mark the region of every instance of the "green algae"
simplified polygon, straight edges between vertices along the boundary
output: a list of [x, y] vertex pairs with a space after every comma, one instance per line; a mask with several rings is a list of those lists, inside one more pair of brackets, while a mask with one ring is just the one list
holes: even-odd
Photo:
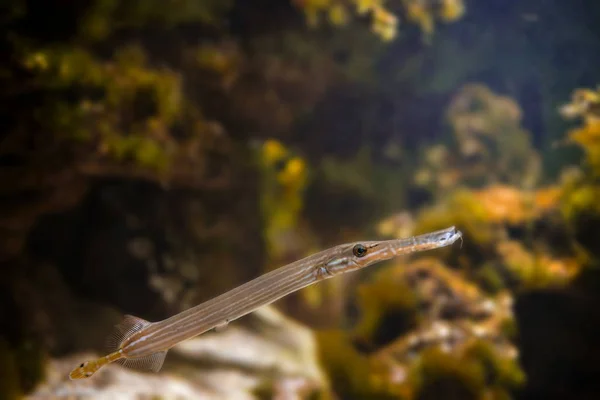
[[414, 386], [414, 399], [422, 400], [437, 399], [441, 397], [448, 399], [454, 399], [475, 400], [480, 398], [485, 388], [484, 373], [480, 365], [473, 360], [463, 360], [445, 353], [438, 349], [432, 348], [424, 350], [411, 372], [410, 380]]
[[415, 327], [418, 321], [418, 314], [417, 309], [418, 299], [404, 282], [381, 278], [373, 282], [362, 284], [357, 290], [357, 302], [361, 316], [352, 334], [353, 338], [362, 345], [371, 348], [376, 348], [386, 344], [398, 336]]
[[2, 398], [8, 400], [15, 400], [21, 398], [23, 391], [20, 384], [20, 378], [19, 369], [15, 352], [10, 347], [7, 341], [1, 338], [0, 339], [0, 393], [2, 393]]
[[30, 341], [22, 341], [16, 346], [11, 346], [8, 341], [0, 337], [0, 391], [3, 399], [12, 400], [20, 399], [26, 393], [30, 392], [39, 383], [45, 378], [45, 365], [47, 357], [42, 348], [34, 342]]
[[522, 385], [524, 381], [524, 375], [518, 364], [512, 359], [503, 358], [490, 344], [483, 341], [477, 341], [470, 344], [460, 354], [448, 354], [437, 348], [430, 348], [425, 350], [420, 354], [419, 359], [412, 367], [409, 378], [415, 390], [414, 399], [435, 399], [439, 398], [456, 399], [481, 399], [491, 395], [493, 399], [502, 398], [510, 398], [512, 389]]
[[342, 398], [348, 398], [384, 400], [400, 398], [400, 387], [389, 382], [385, 375], [385, 370], [381, 364], [356, 350], [344, 331], [318, 331], [316, 334], [319, 347], [319, 358], [330, 380], [334, 393]]

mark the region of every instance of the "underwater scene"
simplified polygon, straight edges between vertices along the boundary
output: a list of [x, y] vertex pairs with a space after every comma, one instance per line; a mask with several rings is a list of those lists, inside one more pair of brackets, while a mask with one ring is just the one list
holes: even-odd
[[2, 0], [0, 10], [0, 400], [35, 399], [450, 400], [600, 399], [600, 1], [588, 0]]

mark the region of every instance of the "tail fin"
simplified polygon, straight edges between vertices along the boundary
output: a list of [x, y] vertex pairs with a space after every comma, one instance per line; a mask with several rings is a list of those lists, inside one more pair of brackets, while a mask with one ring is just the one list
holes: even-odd
[[137, 370], [158, 372], [162, 367], [167, 351], [160, 351], [147, 356], [136, 358], [126, 358], [126, 356], [121, 350], [122, 343], [133, 334], [150, 325], [149, 321], [130, 315], [126, 315], [120, 324], [116, 325], [114, 330], [106, 339], [106, 346], [108, 355], [101, 357], [96, 360], [85, 362], [73, 370], [69, 375], [71, 379], [78, 379], [89, 378], [100, 368], [112, 362], [118, 363], [127, 368]]
[[[121, 323], [115, 326], [114, 332], [106, 338], [106, 348], [109, 353], [120, 350], [123, 342], [131, 336], [151, 324], [150, 322], [141, 318], [130, 315], [125, 315]], [[157, 372], [162, 368], [167, 351], [160, 351], [147, 356], [136, 358], [128, 358], [124, 357], [114, 361], [126, 368], [141, 371], [148, 371]]]

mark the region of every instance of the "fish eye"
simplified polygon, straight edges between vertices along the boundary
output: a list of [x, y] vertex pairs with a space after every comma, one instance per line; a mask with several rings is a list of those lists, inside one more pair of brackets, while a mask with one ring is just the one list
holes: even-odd
[[80, 368], [83, 368], [85, 365], [85, 363], [81, 363]]
[[367, 249], [364, 245], [360, 244], [358, 244], [354, 246], [352, 250], [354, 255], [357, 257], [362, 257], [367, 254]]

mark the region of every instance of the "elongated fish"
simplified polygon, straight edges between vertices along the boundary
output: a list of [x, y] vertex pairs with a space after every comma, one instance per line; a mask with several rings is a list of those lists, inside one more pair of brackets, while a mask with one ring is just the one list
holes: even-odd
[[70, 379], [80, 379], [90, 377], [104, 365], [115, 362], [132, 369], [158, 372], [162, 366], [168, 350], [179, 343], [215, 328], [224, 327], [230, 322], [302, 288], [337, 275], [357, 270], [393, 257], [447, 246], [452, 244], [463, 236], [454, 226], [447, 229], [402, 239], [358, 242], [339, 245], [307, 257], [272, 271], [214, 298], [164, 320], [153, 323], [127, 314], [109, 338], [111, 349], [109, 354], [95, 360], [84, 362], [70, 373]]

